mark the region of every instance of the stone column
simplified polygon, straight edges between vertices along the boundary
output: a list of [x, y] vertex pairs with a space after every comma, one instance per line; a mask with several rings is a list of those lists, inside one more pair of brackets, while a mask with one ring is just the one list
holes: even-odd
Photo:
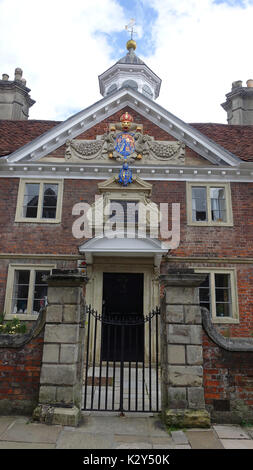
[[161, 341], [161, 357], [162, 379], [161, 383], [162, 399], [162, 411], [165, 422], [170, 426], [189, 427], [210, 427], [210, 418], [208, 413], [205, 409], [203, 381], [202, 327], [201, 314], [199, 303], [198, 287], [205, 280], [206, 274], [198, 274], [189, 269], [179, 270], [169, 270], [167, 274], [161, 275], [160, 280], [164, 290], [164, 294], [161, 306], [161, 330], [162, 334]]
[[82, 403], [82, 382], [84, 358], [84, 328], [85, 306], [83, 294], [83, 287], [87, 281], [86, 277], [80, 275], [78, 270], [53, 270], [52, 274], [48, 279], [48, 302], [46, 318], [42, 364], [40, 382], [39, 404], [33, 413], [34, 419], [51, 424], [61, 424], [74, 426], [78, 425]]

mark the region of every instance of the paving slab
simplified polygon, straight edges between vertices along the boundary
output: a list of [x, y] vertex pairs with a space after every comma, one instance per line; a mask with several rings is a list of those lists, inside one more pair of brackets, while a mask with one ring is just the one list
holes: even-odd
[[151, 438], [150, 439], [153, 446], [153, 448], [158, 449], [175, 448], [175, 444], [168, 434], [168, 436], [167, 437], [155, 436], [151, 436]]
[[253, 439], [253, 427], [248, 427], [244, 430], [247, 432], [251, 439]]
[[221, 442], [224, 448], [227, 449], [253, 449], [253, 440], [245, 439], [221, 439]]
[[119, 434], [114, 434], [114, 438], [115, 442], [120, 443], [128, 443], [126, 444], [145, 442], [151, 444], [151, 439], [148, 435], [144, 440], [143, 436], [131, 435], [125, 434], [127, 435]]
[[52, 444], [46, 443], [45, 444], [41, 443], [35, 443], [21, 442], [17, 442], [1, 441], [0, 444], [0, 449], [54, 449], [56, 448], [56, 444]]
[[188, 439], [184, 432], [180, 430], [176, 431], [171, 431], [171, 435], [172, 439], [176, 445], [187, 445], [189, 444]]
[[27, 442], [30, 443], [55, 443], [63, 427], [56, 425], [50, 426], [43, 424], [28, 423], [26, 424], [18, 422], [14, 422], [12, 426], [7, 429], [1, 436], [1, 441]]
[[249, 434], [248, 436], [247, 432], [243, 431], [241, 427], [237, 426], [223, 425], [214, 425], [213, 428], [217, 434], [220, 439], [250, 439]]
[[15, 420], [15, 418], [7, 416], [0, 416], [0, 436], [1, 438], [1, 434], [5, 432], [7, 429]]
[[78, 429], [81, 432], [109, 434], [120, 434], [143, 435], [147, 436], [150, 432], [149, 429], [148, 418], [134, 418], [134, 419], [125, 417], [113, 416], [108, 415], [107, 417], [101, 416], [86, 416], [83, 421], [80, 425]]
[[192, 449], [222, 449], [223, 447], [213, 430], [204, 431], [196, 430], [190, 430], [185, 432], [188, 439]]
[[173, 448], [178, 449], [191, 449], [191, 447], [192, 446], [188, 445], [184, 444], [186, 445], [177, 445]]
[[113, 449], [113, 436], [109, 433], [105, 434], [95, 433], [86, 433], [75, 431], [63, 431], [60, 436], [58, 440], [57, 439], [56, 449]]
[[120, 443], [115, 445], [114, 448], [117, 449], [151, 449], [153, 448], [151, 444], [146, 442], [140, 442], [138, 443]]
[[152, 436], [160, 436], [169, 438], [170, 437], [168, 432], [165, 426], [161, 421], [161, 420], [156, 417], [149, 417], [148, 419], [149, 431]]
[[24, 416], [0, 416], [0, 449], [124, 449], [245, 449], [253, 449], [253, 427], [243, 428], [237, 425], [215, 425], [210, 429], [191, 429], [174, 431], [170, 434], [157, 415], [137, 414], [128, 414], [121, 418], [118, 413], [109, 413], [101, 412], [101, 414], [93, 413], [86, 413], [82, 415], [82, 422], [78, 427], [55, 425], [50, 426], [45, 424], [31, 422], [31, 418]]
[[22, 423], [27, 424], [31, 422], [31, 417], [25, 416], [15, 416], [14, 418], [14, 422], [17, 423]]
[[168, 449], [174, 449], [178, 446], [176, 446], [172, 444], [153, 444], [152, 449], [161, 449], [159, 450]]
[[115, 447], [116, 449], [122, 448], [135, 449], [140, 448], [147, 449], [171, 449], [175, 448], [172, 440], [169, 436], [165, 437], [159, 437], [161, 436], [154, 437], [152, 436], [143, 438], [143, 436], [118, 435], [114, 435]]

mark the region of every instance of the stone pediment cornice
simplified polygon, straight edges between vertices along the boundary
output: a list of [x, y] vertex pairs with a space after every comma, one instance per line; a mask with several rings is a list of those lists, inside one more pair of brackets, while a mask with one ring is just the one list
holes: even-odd
[[[168, 166], [166, 167], [150, 165], [130, 166], [134, 177], [135, 175], [149, 181], [180, 181], [203, 182], [253, 182], [253, 163], [242, 163], [242, 166], [233, 167], [223, 166]], [[0, 159], [0, 176], [3, 178], [28, 178], [77, 179], [88, 180], [92, 179], [101, 180], [105, 180], [110, 176], [118, 177], [119, 171], [122, 165], [94, 164], [90, 164], [86, 166], [82, 164], [67, 164], [59, 158], [57, 162], [24, 162], [9, 164]]]
[[101, 183], [98, 183], [98, 187], [99, 191], [101, 194], [109, 192], [119, 191], [127, 191], [128, 193], [135, 192], [141, 192], [146, 195], [150, 196], [152, 191], [152, 185], [148, 183], [142, 179], [138, 176], [133, 176], [133, 181], [129, 186], [125, 187], [120, 187], [119, 189], [118, 179], [116, 176], [112, 176], [105, 181]]
[[227, 165], [231, 167], [239, 166], [242, 162], [241, 159], [214, 142], [188, 124], [178, 118], [152, 100], [140, 93], [131, 89], [120, 89], [113, 94], [100, 100], [91, 106], [76, 114], [30, 142], [3, 159], [9, 164], [25, 162], [35, 162], [48, 155], [58, 148], [65, 144], [67, 140], [75, 138], [87, 130], [124, 108], [128, 106], [175, 138], [177, 140], [182, 142], [214, 165], [220, 166]]

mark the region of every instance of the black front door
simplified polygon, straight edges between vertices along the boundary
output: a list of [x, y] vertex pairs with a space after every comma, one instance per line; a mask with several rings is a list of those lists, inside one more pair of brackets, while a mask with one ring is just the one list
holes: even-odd
[[103, 273], [103, 300], [102, 323], [102, 341], [101, 348], [102, 360], [118, 361], [122, 360], [127, 361], [143, 361], [144, 355], [144, 333], [143, 310], [143, 274], [139, 273]]

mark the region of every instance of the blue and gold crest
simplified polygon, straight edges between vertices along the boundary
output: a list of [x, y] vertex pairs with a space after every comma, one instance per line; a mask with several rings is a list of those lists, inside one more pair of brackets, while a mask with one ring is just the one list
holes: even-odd
[[135, 152], [135, 141], [134, 134], [130, 133], [122, 133], [118, 134], [115, 140], [115, 148], [114, 146], [115, 151], [125, 158], [126, 158]]
[[132, 173], [131, 168], [130, 170], [127, 162], [125, 162], [122, 167], [119, 173], [118, 180], [121, 185], [126, 186], [130, 183], [132, 183]]

